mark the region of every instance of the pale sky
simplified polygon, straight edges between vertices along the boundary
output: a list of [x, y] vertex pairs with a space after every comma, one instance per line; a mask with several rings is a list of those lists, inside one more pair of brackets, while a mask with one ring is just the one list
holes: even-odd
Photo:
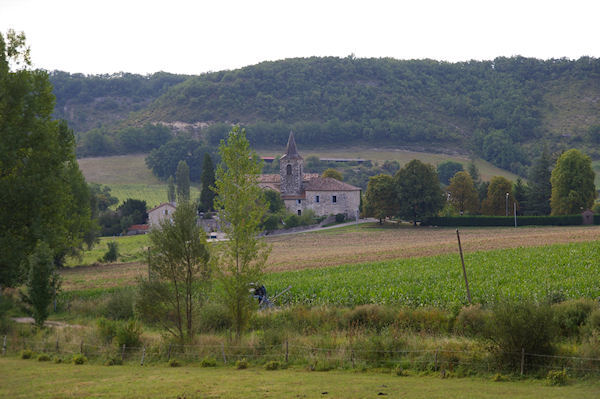
[[237, 68], [265, 61], [296, 57], [322, 56], [391, 57], [399, 59], [418, 59], [427, 58], [450, 61], [489, 60], [499, 56], [520, 55], [544, 59], [564, 57], [574, 59], [586, 55], [600, 58], [600, 0], [494, 0], [428, 0], [398, 1], [308, 0], [297, 1], [230, 0], [196, 1], [170, 0], [0, 0], [0, 31], [4, 33], [9, 29], [25, 32], [35, 68], [53, 69], [89, 74], [127, 72], [146, 74], [161, 71], [190, 74]]

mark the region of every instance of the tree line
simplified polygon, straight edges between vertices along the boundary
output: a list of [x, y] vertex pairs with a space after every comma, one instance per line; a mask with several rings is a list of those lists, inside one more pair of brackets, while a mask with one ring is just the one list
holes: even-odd
[[[416, 223], [430, 216], [486, 215], [509, 216], [515, 212], [519, 215], [567, 215], [578, 214], [593, 207], [596, 212], [600, 211], [594, 202], [598, 194], [594, 184], [595, 174], [592, 168], [591, 159], [576, 149], [572, 149], [560, 154], [553, 169], [549, 154], [545, 151], [535, 160], [526, 184], [519, 177], [515, 183], [501, 176], [495, 176], [488, 182], [482, 181], [476, 167], [472, 162], [469, 166], [468, 171], [464, 171], [461, 164], [450, 162], [440, 164], [436, 170], [433, 166], [414, 159], [393, 175], [381, 174], [370, 178], [365, 195], [364, 215], [379, 218], [381, 223], [386, 218], [396, 217]], [[448, 175], [453, 169], [455, 174], [448, 180]]]

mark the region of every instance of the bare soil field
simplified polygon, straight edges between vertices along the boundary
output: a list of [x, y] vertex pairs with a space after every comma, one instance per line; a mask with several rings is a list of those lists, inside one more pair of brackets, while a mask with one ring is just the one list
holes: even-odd
[[[272, 245], [272, 251], [267, 264], [267, 271], [272, 272], [324, 267], [356, 263], [372, 262], [391, 259], [429, 256], [453, 253], [458, 253], [455, 228], [411, 227], [400, 227], [382, 228], [372, 224], [366, 224], [347, 228], [267, 238], [267, 242]], [[563, 243], [592, 241], [600, 239], [600, 226], [574, 226], [568, 227], [475, 228], [460, 228], [462, 246], [465, 252], [520, 247], [529, 247]], [[147, 274], [147, 266], [142, 263], [130, 263], [79, 267], [62, 271], [63, 287], [66, 291], [133, 285], [137, 277]]]

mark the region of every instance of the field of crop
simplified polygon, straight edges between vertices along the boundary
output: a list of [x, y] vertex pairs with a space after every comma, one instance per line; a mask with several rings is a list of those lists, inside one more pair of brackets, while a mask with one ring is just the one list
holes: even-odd
[[[399, 303], [414, 305], [433, 305], [448, 306], [455, 303], [463, 303], [466, 298], [459, 257], [457, 252], [455, 229], [415, 229], [410, 228], [380, 229], [369, 231], [369, 227], [353, 227], [344, 229], [271, 238], [273, 251], [269, 261], [265, 282], [270, 292], [278, 292], [290, 284], [294, 288], [283, 300], [293, 303], [322, 304]], [[595, 298], [600, 296], [600, 258], [599, 227], [548, 227], [513, 229], [507, 228], [475, 228], [463, 230], [461, 234], [473, 300], [477, 302], [487, 302], [498, 296], [544, 298], [550, 295], [572, 298], [580, 297]], [[66, 291], [98, 290], [133, 285], [137, 277], [147, 274], [146, 264], [139, 262], [75, 268], [63, 271], [63, 286]], [[145, 246], [144, 237], [127, 237], [122, 240], [137, 240], [130, 247]]]
[[[265, 281], [271, 292], [277, 292], [291, 284], [293, 288], [282, 301], [290, 303], [355, 305], [364, 303], [399, 304], [415, 306], [428, 305], [445, 307], [466, 302], [466, 294], [459, 255], [457, 254], [350, 265], [326, 268], [267, 274]], [[477, 303], [488, 303], [498, 297], [523, 298], [543, 300], [549, 296], [567, 298], [600, 298], [600, 241], [586, 243], [558, 244], [549, 246], [473, 252], [465, 255], [465, 262], [473, 301]]]
[[0, 367], [3, 371], [3, 377], [0, 383], [0, 397], [33, 399], [78, 397], [111, 398], [289, 398], [374, 398], [379, 396], [421, 398], [442, 398], [446, 399], [472, 397], [499, 398], [522, 398], [543, 397], [548, 399], [559, 398], [598, 398], [598, 381], [579, 381], [564, 387], [552, 387], [536, 380], [495, 382], [481, 378], [442, 379], [436, 376], [418, 376], [400, 377], [387, 373], [337, 371], [323, 372], [312, 372], [296, 369], [269, 371], [257, 367], [244, 370], [236, 370], [232, 367], [203, 368], [191, 367], [172, 368], [164, 366], [114, 366], [57, 364], [10, 358], [0, 358]]

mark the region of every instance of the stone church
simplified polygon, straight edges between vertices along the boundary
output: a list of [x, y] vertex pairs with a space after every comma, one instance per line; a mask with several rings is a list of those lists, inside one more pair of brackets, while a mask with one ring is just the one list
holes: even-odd
[[293, 132], [290, 133], [285, 154], [280, 159], [280, 174], [262, 174], [259, 179], [259, 185], [265, 189], [270, 189], [280, 192], [282, 198], [288, 211], [301, 215], [306, 209], [312, 209], [317, 216], [343, 214], [350, 219], [355, 219], [358, 214], [360, 199], [360, 188], [351, 185], [332, 178], [322, 178], [319, 174], [309, 173], [304, 173], [304, 161], [297, 150]]

